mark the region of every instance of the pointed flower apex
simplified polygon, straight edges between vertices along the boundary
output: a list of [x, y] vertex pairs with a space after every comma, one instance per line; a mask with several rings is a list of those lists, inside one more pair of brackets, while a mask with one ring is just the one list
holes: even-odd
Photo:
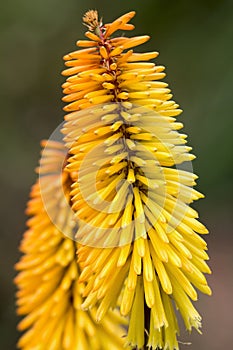
[[83, 24], [88, 27], [89, 30], [93, 32], [95, 32], [97, 28], [101, 27], [102, 25], [102, 20], [101, 18], [99, 22], [98, 15], [98, 11], [96, 10], [90, 10], [86, 12], [83, 17]]

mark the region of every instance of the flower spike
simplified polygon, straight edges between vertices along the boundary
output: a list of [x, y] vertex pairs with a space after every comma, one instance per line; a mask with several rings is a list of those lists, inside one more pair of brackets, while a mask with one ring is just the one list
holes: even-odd
[[[86, 285], [78, 283], [80, 271], [76, 258], [76, 243], [71, 239], [65, 236], [53, 223], [47, 213], [43, 201], [46, 198], [47, 204], [50, 208], [50, 213], [54, 213], [54, 217], [59, 217], [62, 225], [67, 227], [71, 235], [73, 228], [65, 203], [69, 198], [70, 187], [72, 182], [69, 174], [64, 170], [62, 174], [58, 172], [66, 150], [63, 144], [55, 141], [46, 141], [41, 144], [46, 147], [39, 167], [41, 178], [33, 187], [27, 209], [27, 213], [31, 218], [27, 221], [28, 229], [24, 235], [20, 248], [23, 254], [20, 260], [16, 265], [18, 272], [15, 282], [18, 288], [17, 297], [18, 315], [26, 315], [18, 325], [18, 329], [25, 332], [19, 340], [18, 347], [23, 350], [35, 349], [66, 350], [113, 349], [118, 350], [123, 349], [125, 329], [120, 325], [128, 323], [120, 316], [118, 311], [110, 311], [104, 322], [96, 324], [96, 307], [87, 312], [80, 309], [83, 301], [82, 294]], [[61, 175], [64, 192], [59, 191], [59, 179]], [[46, 197], [41, 194], [46, 189]]]
[[194, 306], [199, 291], [211, 295], [205, 274], [212, 273], [206, 262], [209, 258], [207, 252], [207, 245], [202, 236], [209, 232], [199, 220], [197, 211], [192, 208], [191, 203], [205, 196], [194, 189], [197, 177], [192, 171], [191, 162], [195, 157], [187, 143], [187, 135], [180, 132], [183, 126], [176, 118], [182, 111], [172, 97], [168, 84], [163, 81], [165, 67], [152, 62], [158, 55], [158, 51], [141, 53], [135, 52], [135, 47], [144, 43], [151, 38], [147, 35], [128, 37], [124, 34], [117, 36], [117, 31], [128, 31], [135, 28], [129, 21], [136, 15], [134, 11], [125, 14], [111, 23], [104, 24], [95, 10], [90, 10], [83, 16], [83, 23], [89, 29], [85, 34], [87, 39], [77, 41], [78, 49], [64, 56], [66, 69], [62, 73], [66, 79], [63, 85], [65, 120], [62, 130], [65, 144], [55, 141], [43, 142], [43, 153], [38, 170], [40, 176], [38, 182], [33, 186], [27, 212], [30, 217], [20, 248], [23, 255], [15, 267], [19, 272], [15, 280], [18, 288], [17, 297], [18, 315], [26, 315], [19, 324], [19, 329], [27, 332], [19, 339], [18, 347], [23, 350], [128, 349], [179, 350], [179, 328], [175, 308], [179, 311], [188, 332], [194, 328], [200, 332], [201, 316]]
[[64, 108], [67, 113], [63, 132], [70, 155], [66, 171], [76, 174], [71, 192], [72, 207], [79, 222], [76, 238], [79, 243], [78, 260], [82, 269], [80, 281], [89, 284], [84, 291], [85, 300], [82, 305], [85, 310], [98, 304], [96, 317], [98, 321], [105, 318], [108, 309], [120, 303], [120, 310], [123, 317], [129, 315], [130, 321], [126, 343], [132, 348], [144, 349], [146, 345], [152, 349], [178, 349], [177, 335], [179, 330], [174, 309], [174, 303], [179, 310], [188, 330], [201, 328], [201, 317], [191, 302], [198, 300], [197, 289], [207, 294], [212, 294], [203, 273], [211, 273], [205, 261], [208, 259], [206, 243], [200, 235], [208, 233], [207, 229], [198, 220], [198, 213], [189, 205], [194, 201], [204, 196], [193, 188], [197, 176], [190, 171], [180, 169], [178, 165], [196, 158], [190, 152], [191, 148], [186, 145], [186, 136], [178, 131], [184, 126], [175, 119], [182, 111], [173, 99], [167, 83], [161, 81], [165, 76], [164, 67], [148, 61], [158, 56], [158, 52], [142, 53], [133, 52], [135, 47], [146, 42], [150, 36], [127, 37], [123, 36], [112, 36], [118, 30], [134, 29], [128, 22], [136, 13], [131, 12], [120, 17], [110, 24], [99, 26], [99, 31], [85, 33], [90, 42], [77, 41], [81, 49], [65, 56], [65, 63], [68, 68], [63, 72], [67, 79], [63, 86], [65, 96], [63, 100], [68, 103]]

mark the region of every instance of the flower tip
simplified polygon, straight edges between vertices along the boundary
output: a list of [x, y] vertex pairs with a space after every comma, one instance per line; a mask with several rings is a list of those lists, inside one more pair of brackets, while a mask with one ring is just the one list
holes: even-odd
[[68, 54], [67, 54], [63, 56], [63, 60], [65, 60], [66, 61], [71, 59], [70, 55]]
[[41, 148], [44, 148], [46, 145], [48, 141], [49, 140], [44, 139], [40, 141], [40, 144]]
[[136, 14], [136, 11], [131, 11], [128, 13], [129, 17], [133, 18]]
[[87, 311], [88, 309], [87, 305], [86, 307], [85, 305], [85, 301], [80, 305], [80, 309], [83, 311]]
[[101, 26], [102, 22], [102, 20], [99, 20], [98, 15], [98, 11], [96, 10], [90, 10], [86, 12], [83, 17], [83, 24], [91, 31], [95, 31], [98, 26]]
[[63, 76], [67, 76], [68, 74], [67, 73], [67, 69], [66, 69], [62, 71], [61, 74]]

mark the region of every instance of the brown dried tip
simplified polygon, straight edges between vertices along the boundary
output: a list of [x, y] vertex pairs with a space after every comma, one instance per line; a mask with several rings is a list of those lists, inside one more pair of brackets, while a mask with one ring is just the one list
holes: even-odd
[[90, 10], [86, 12], [83, 17], [83, 24], [88, 27], [89, 30], [94, 32], [96, 29], [96, 28], [101, 26], [102, 24], [102, 18], [99, 22], [98, 15], [98, 14], [97, 10]]

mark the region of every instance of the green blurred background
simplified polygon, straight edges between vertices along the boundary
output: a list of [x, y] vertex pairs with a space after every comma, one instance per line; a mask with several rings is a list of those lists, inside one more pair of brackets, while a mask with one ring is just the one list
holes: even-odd
[[134, 0], [97, 1], [61, 0], [10, 0], [1, 3], [0, 19], [1, 119], [0, 136], [1, 148], [1, 162], [0, 173], [1, 195], [0, 277], [0, 348], [6, 350], [14, 350], [18, 335], [15, 329], [17, 321], [15, 314], [13, 278], [15, 274], [13, 267], [19, 256], [17, 247], [25, 227], [24, 209], [30, 187], [35, 180], [33, 170], [37, 164], [40, 150], [39, 143], [42, 138], [47, 138], [61, 121], [63, 117], [60, 86], [64, 80], [59, 74], [63, 68], [62, 55], [75, 49], [75, 41], [83, 36], [85, 29], [81, 23], [82, 16], [87, 9], [98, 9], [101, 16], [108, 22], [130, 10], [137, 10], [137, 15], [133, 21], [137, 29], [130, 35], [151, 34], [151, 41], [143, 46], [143, 50], [157, 50], [161, 54], [155, 61], [166, 66], [167, 78], [175, 98], [185, 112], [179, 118], [185, 125], [184, 131], [189, 134], [189, 143], [197, 157], [193, 164], [195, 173], [199, 174], [198, 189], [206, 194], [206, 198], [195, 205], [201, 213], [201, 219], [209, 227], [211, 234], [207, 237], [211, 258], [210, 263], [214, 274], [208, 278], [214, 292], [211, 298], [201, 295], [197, 305], [204, 317], [202, 337], [194, 332], [189, 338], [184, 331], [180, 340], [192, 341], [192, 346], [181, 345], [181, 349], [200, 350], [204, 349], [209, 350], [230, 349], [233, 341], [232, 326], [233, 322], [232, 311], [233, 285], [232, 272], [233, 262], [232, 257], [233, 225], [232, 216], [233, 124], [232, 110], [233, 56], [233, 0], [213, 0]]

